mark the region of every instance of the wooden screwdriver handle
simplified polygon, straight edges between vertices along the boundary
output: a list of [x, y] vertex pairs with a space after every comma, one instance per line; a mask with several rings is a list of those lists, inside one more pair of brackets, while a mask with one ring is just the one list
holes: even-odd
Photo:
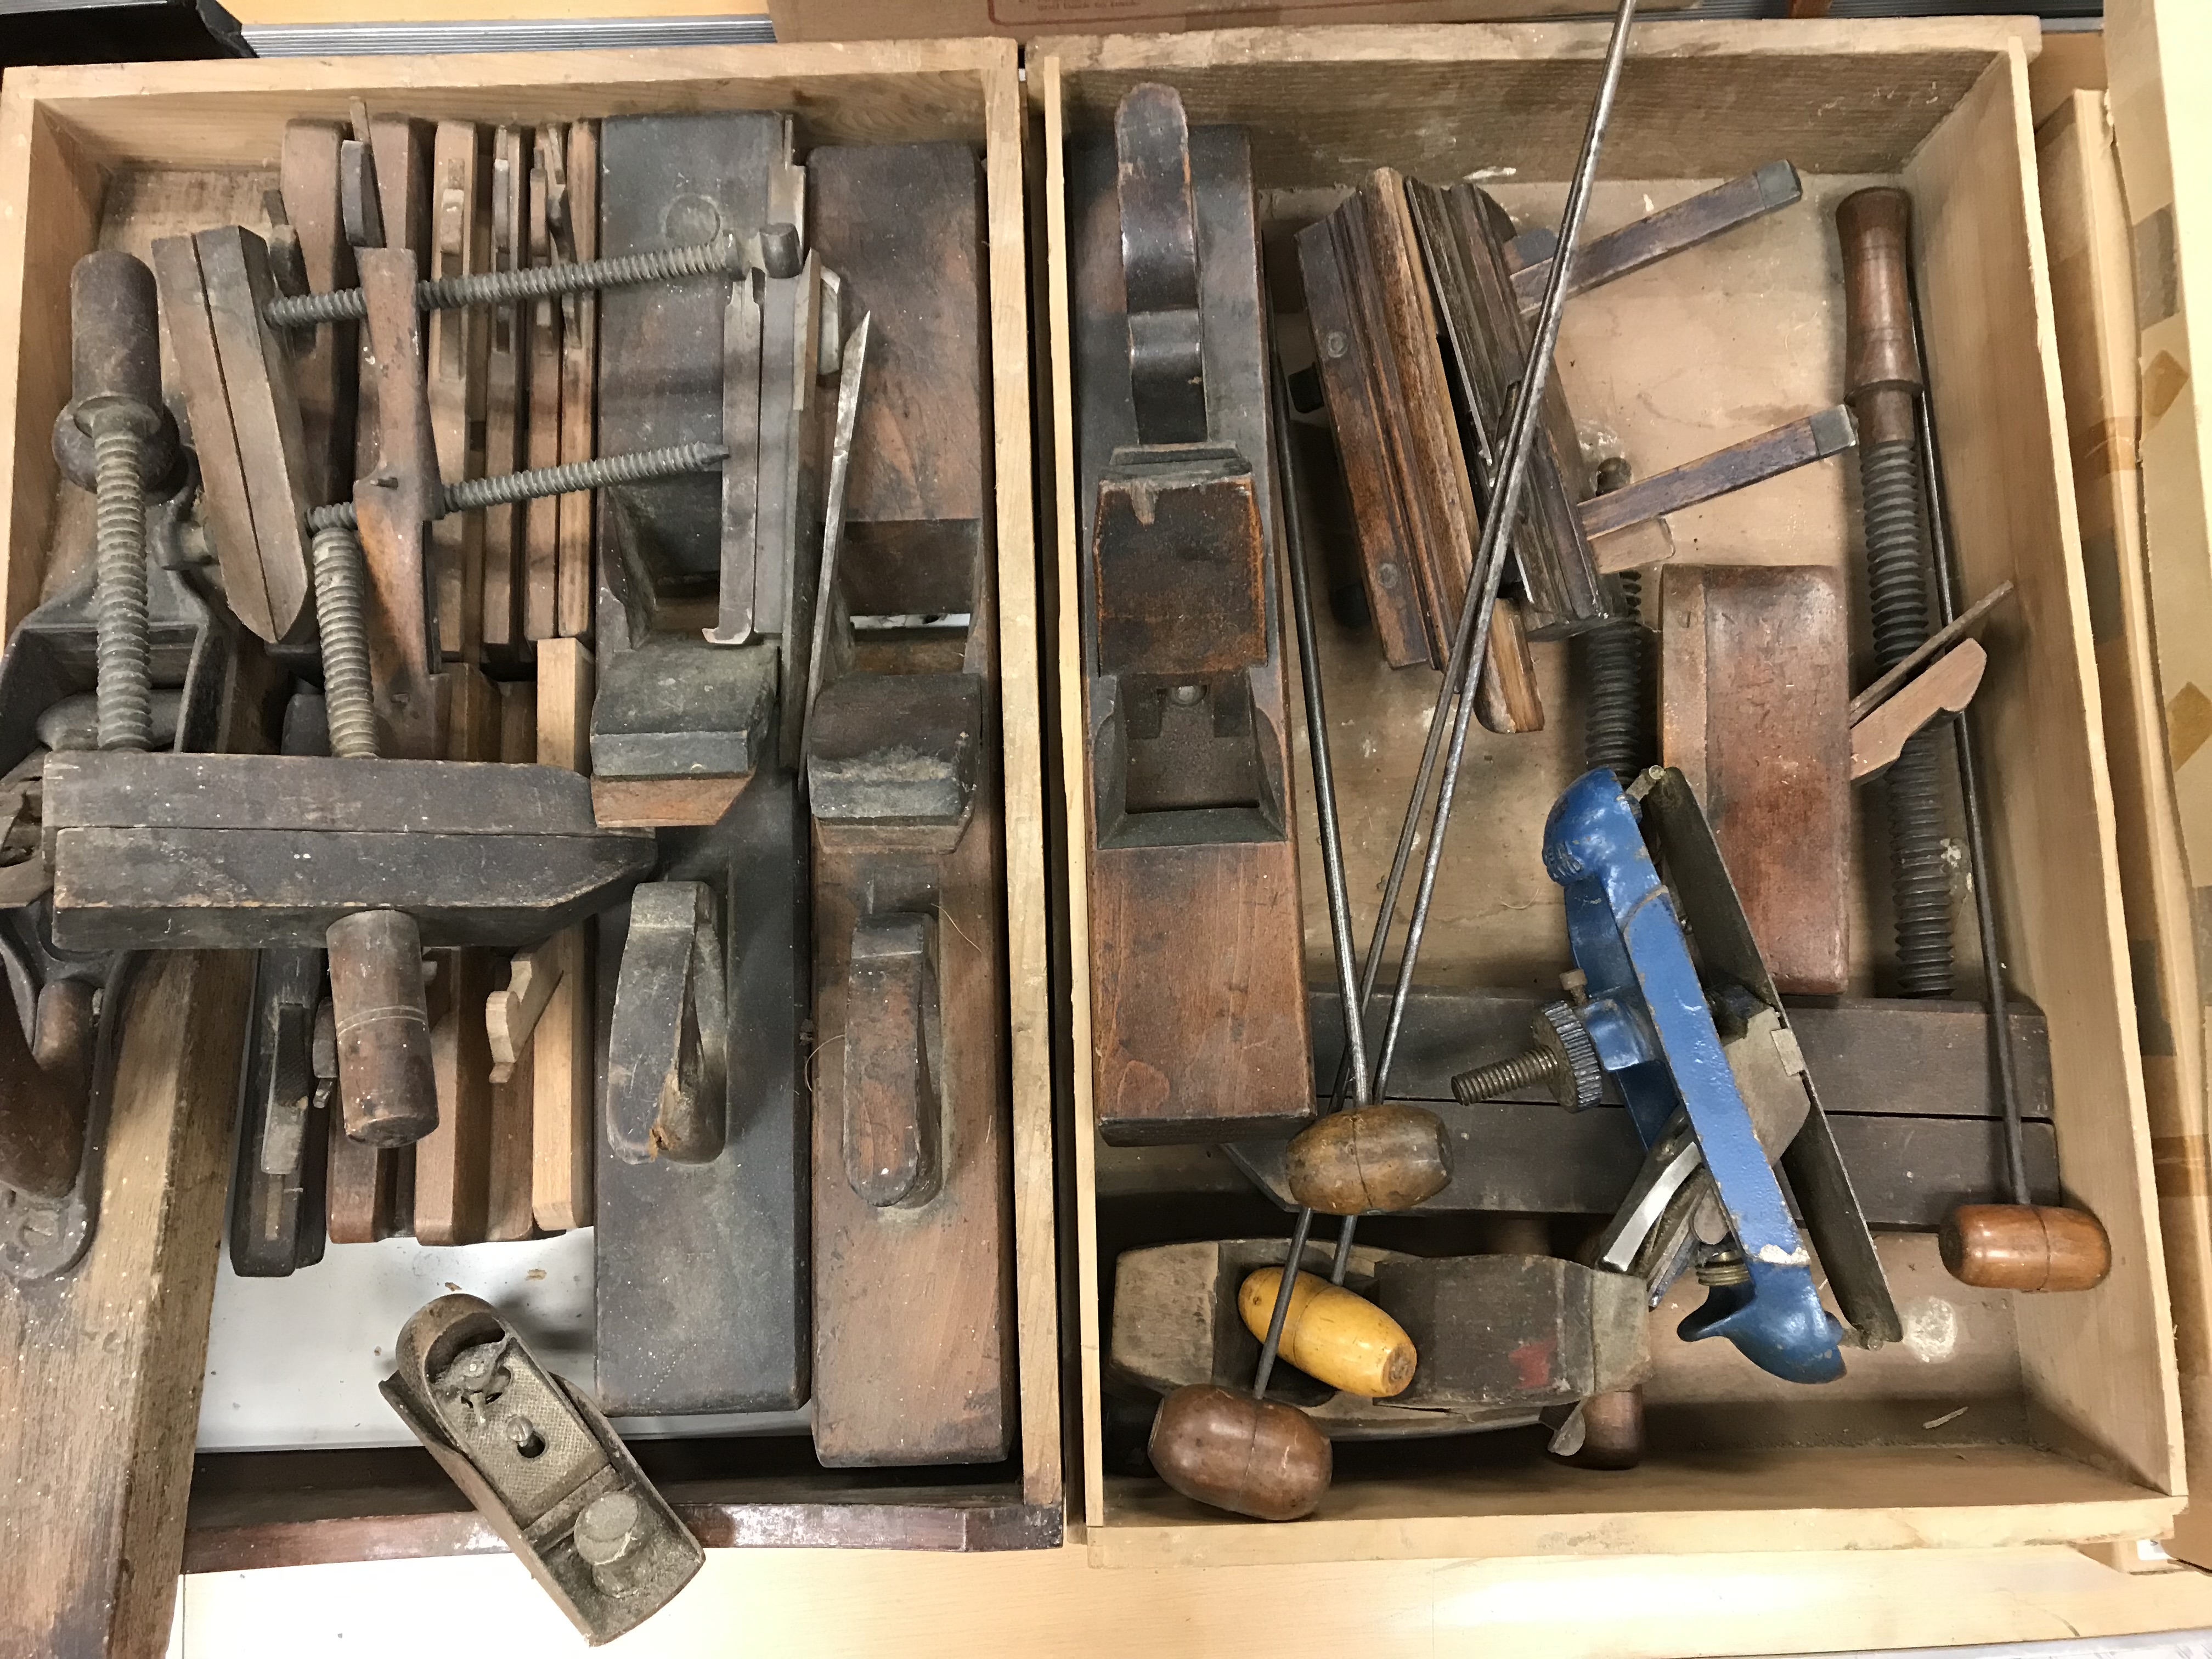
[[1910, 288], [1911, 198], [1902, 189], [1879, 187], [1855, 192], [1838, 206], [1837, 218], [1844, 273], [1846, 328], [1845, 379], [1847, 395], [1859, 423], [1862, 445], [1913, 441], [1913, 398], [1922, 384], [1914, 339]]

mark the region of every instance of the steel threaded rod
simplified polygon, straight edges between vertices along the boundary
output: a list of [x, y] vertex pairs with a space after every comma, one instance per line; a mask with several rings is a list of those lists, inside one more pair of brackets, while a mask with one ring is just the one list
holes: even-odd
[[1451, 1085], [1455, 1097], [1462, 1104], [1474, 1105], [1502, 1097], [1514, 1091], [1554, 1079], [1562, 1069], [1559, 1057], [1547, 1048], [1533, 1048], [1509, 1059], [1454, 1076]]
[[1639, 617], [1642, 574], [1630, 570], [1617, 578], [1624, 600], [1623, 614], [1601, 623], [1577, 638], [1585, 690], [1584, 720], [1584, 765], [1589, 768], [1607, 768], [1626, 786], [1657, 758], [1650, 635]]
[[152, 744], [149, 634], [141, 435], [127, 419], [95, 419], [96, 719], [99, 745], [104, 750], [148, 750]]
[[[1948, 872], [1943, 859], [1941, 731], [1929, 729], [1913, 736], [1884, 779], [1889, 811], [1893, 896], [1901, 991], [1911, 997], [1946, 997], [1953, 989], [1953, 948]], [[1917, 449], [1909, 439], [1863, 446], [1860, 459], [1875, 665], [1885, 672], [1923, 643], [1929, 632], [1929, 556]]]
[[[728, 450], [720, 444], [692, 443], [456, 482], [441, 486], [439, 516], [527, 500], [675, 477], [718, 466], [727, 458]], [[308, 516], [311, 532], [336, 527], [357, 528], [356, 509], [351, 501], [315, 507]]]
[[[536, 266], [417, 282], [415, 292], [416, 307], [426, 311], [513, 302], [711, 275], [735, 274], [744, 267], [744, 244], [735, 234], [725, 232], [706, 243], [573, 264]], [[264, 313], [270, 325], [284, 328], [366, 319], [364, 291], [357, 288], [278, 298], [269, 304]]]
[[378, 746], [370, 673], [370, 653], [365, 623], [366, 573], [364, 553], [354, 529], [333, 525], [315, 531], [310, 548], [330, 742], [334, 757], [353, 759], [376, 758]]

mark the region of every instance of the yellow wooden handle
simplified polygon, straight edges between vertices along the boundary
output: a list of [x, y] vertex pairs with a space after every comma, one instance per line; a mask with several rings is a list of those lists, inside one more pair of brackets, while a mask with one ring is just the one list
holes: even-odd
[[[1388, 1398], [1404, 1391], [1413, 1376], [1418, 1358], [1412, 1340], [1397, 1322], [1372, 1303], [1315, 1274], [1300, 1272], [1294, 1284], [1280, 1345], [1282, 1358], [1316, 1379], [1348, 1393], [1369, 1398]], [[1249, 1330], [1264, 1342], [1280, 1282], [1281, 1268], [1267, 1267], [1249, 1273], [1239, 1290], [1239, 1312]]]

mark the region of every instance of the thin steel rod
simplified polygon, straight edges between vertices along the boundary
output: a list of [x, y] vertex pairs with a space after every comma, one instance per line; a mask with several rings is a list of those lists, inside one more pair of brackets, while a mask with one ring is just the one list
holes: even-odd
[[[1419, 889], [1371, 1090], [1372, 1097], [1383, 1097], [1423, 933], [1474, 701], [1473, 680], [1485, 652], [1510, 530], [1517, 518], [1531, 445], [1556, 343], [1580, 233], [1632, 29], [1638, 0], [1620, 0], [1598, 90], [1563, 214], [1559, 245], [1544, 293], [1534, 344], [1516, 392], [1507, 431], [1504, 483], [1484, 523], [1468, 592], [1395, 852], [1372, 943], [1362, 974], [1358, 1007], [1363, 1025], [1419, 828], [1448, 711], [1453, 732]], [[1311, 1219], [1310, 1210], [1300, 1210], [1255, 1375], [1255, 1395], [1262, 1399], [1274, 1363]], [[1356, 1218], [1347, 1217], [1338, 1243], [1336, 1272], [1348, 1262]], [[1330, 1105], [1341, 1097], [1345, 1072], [1352, 1064], [1349, 1048]]]
[[[1474, 707], [1474, 680], [1486, 651], [1493, 610], [1504, 570], [1506, 546], [1517, 520], [1543, 394], [1550, 373], [1580, 235], [1627, 48], [1638, 0], [1620, 0], [1601, 80], [1563, 214], [1559, 246], [1542, 302], [1535, 337], [1516, 393], [1503, 456], [1504, 478], [1485, 520], [1458, 629], [1460, 640], [1471, 641], [1460, 671], [1463, 678], [1419, 881], [1378, 1056], [1373, 1087], [1378, 1097], [1385, 1093], [1435, 888]], [[1451, 687], [1441, 689], [1436, 714], [1441, 719]]]
[[[1989, 855], [1980, 770], [1969, 709], [1954, 715], [1952, 722], [1969, 862], [2002, 1109], [2007, 1178], [2014, 1203], [2026, 1207], [2033, 1201], [2025, 1163], [2024, 1133]], [[1927, 487], [1927, 504], [1938, 623], [1946, 627], [1959, 615], [1962, 599], [1950, 542], [1947, 497], [1934, 422], [1917, 286], [1908, 278], [1908, 294], [1922, 389], [1916, 401], [1917, 433]]]
[[[1346, 1052], [1356, 1106], [1369, 1103], [1363, 1003], [1358, 994], [1351, 921], [1331, 747], [1321, 672], [1285, 380], [1279, 362], [1270, 364], [1271, 402], [1284, 524], [1284, 546], [1289, 570], [1332, 941], [1346, 1024]], [[1255, 1376], [1255, 1397], [1263, 1399], [1278, 1352], [1296, 1276], [1315, 1212], [1301, 1207]], [[1356, 1217], [1344, 1217], [1331, 1273], [1331, 1283], [1341, 1285], [1347, 1268]]]

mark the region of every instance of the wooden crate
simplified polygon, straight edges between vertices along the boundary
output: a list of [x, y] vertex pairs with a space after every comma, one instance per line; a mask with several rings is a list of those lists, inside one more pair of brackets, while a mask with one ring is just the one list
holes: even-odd
[[[954, 139], [975, 144], [986, 166], [997, 547], [1008, 902], [1020, 1438], [1011, 1461], [977, 1471], [823, 1472], [800, 1443], [678, 1442], [670, 1492], [710, 1543], [1001, 1549], [1058, 1541], [1061, 1492], [1054, 1246], [1043, 832], [1022, 163], [1024, 97], [1011, 42], [961, 42], [11, 70], [0, 93], [0, 601], [9, 628], [39, 599], [62, 514], [49, 428], [69, 394], [68, 279], [82, 252], [219, 218], [209, 203], [273, 176], [285, 123], [303, 116], [343, 122], [355, 99], [375, 112], [525, 124], [644, 112], [753, 108], [793, 112], [801, 144]], [[0, 1650], [157, 1650], [166, 1638], [177, 1561], [201, 1569], [499, 1548], [452, 1484], [415, 1451], [191, 1457], [206, 1327], [223, 1210], [242, 978], [237, 961], [196, 956], [165, 959], [143, 991], [126, 1046], [98, 1243], [72, 1280], [26, 1292], [0, 1285], [0, 1469], [15, 1548], [0, 1577]]]
[[[2094, 89], [2045, 100], [2039, 134], [2066, 393], [2093, 595], [2101, 576], [2118, 613], [2098, 618], [2100, 658], [2114, 663], [2104, 690], [2115, 793], [2124, 830], [2120, 848], [2131, 953], [2136, 962], [2158, 1200], [2165, 1226], [2183, 1412], [2194, 1487], [2212, 1483], [2212, 1176], [2203, 948], [2212, 932], [2203, 895], [2212, 859], [2212, 753], [2205, 753], [2212, 665], [2212, 525], [2209, 525], [2203, 399], [2192, 381], [2189, 277], [2212, 212], [2196, 162], [2210, 131], [2193, 76], [2167, 66], [2197, 65], [2212, 43], [2202, 9], [2163, 0], [2115, 0], [2102, 55], [2069, 81]], [[2198, 1566], [2212, 1565], [2212, 1504], [2199, 1499], [2178, 1516], [2169, 1550]]]
[[[1084, 1509], [1091, 1556], [1104, 1564], [2008, 1545], [2161, 1535], [2182, 1501], [2179, 1417], [2098, 693], [2043, 243], [2026, 68], [2039, 43], [2033, 21], [1960, 21], [1793, 24], [1650, 22], [1638, 28], [1593, 208], [1592, 234], [1779, 156], [1805, 174], [1805, 204], [1570, 305], [1559, 369], [1581, 418], [1612, 427], [1643, 475], [1841, 398], [1843, 310], [1832, 208], [1851, 189], [1887, 181], [1911, 191], [1937, 413], [1966, 587], [1977, 594], [2010, 576], [2019, 593], [1990, 629], [1992, 668], [1977, 710], [1990, 785], [1998, 902], [2014, 985], [2047, 1012], [2064, 1185], [2111, 1232], [2114, 1270], [2094, 1292], [2039, 1297], [1971, 1293], [1945, 1277], [1924, 1235], [1882, 1241], [1909, 1340], [1874, 1354], [1850, 1352], [1844, 1382], [1811, 1390], [1773, 1382], [1719, 1345], [1681, 1345], [1655, 1319], [1651, 1453], [1635, 1472], [1593, 1475], [1488, 1436], [1377, 1452], [1340, 1445], [1336, 1484], [1314, 1518], [1271, 1528], [1205, 1510], [1132, 1470], [1133, 1434], [1109, 1444], [1101, 1328], [1112, 1261], [1100, 1243], [1231, 1231], [1256, 1212], [1191, 1158], [1115, 1152], [1091, 1135], [1084, 906], [1072, 904], [1074, 1200]], [[1553, 223], [1595, 83], [1604, 28], [1567, 25], [1264, 31], [1034, 42], [1030, 88], [1042, 109], [1059, 607], [1059, 686], [1071, 891], [1084, 891], [1083, 688], [1073, 601], [1077, 560], [1063, 143], [1108, 130], [1119, 97], [1147, 79], [1176, 86], [1193, 120], [1246, 126], [1279, 303], [1287, 234], [1381, 163], [1440, 182], [1477, 173], [1516, 213]], [[1543, 813], [1579, 763], [1559, 647], [1537, 647], [1551, 732], [1476, 742], [1423, 962], [1426, 981], [1543, 985], [1566, 965], [1559, 897], [1537, 860]], [[1387, 674], [1372, 642], [1322, 621], [1320, 663], [1330, 695], [1358, 938], [1367, 938], [1435, 683], [1430, 673]], [[1679, 562], [1838, 562], [1849, 572], [1867, 676], [1855, 468], [1832, 463], [1674, 518]], [[1310, 800], [1301, 799], [1310, 978], [1327, 982], [1327, 934]], [[1854, 990], [1866, 992], [1890, 955], [1887, 918], [1872, 901], [1853, 925]], [[1882, 844], [1861, 828], [1857, 867], [1882, 886]], [[1147, 1235], [1140, 1193], [1181, 1188]], [[1960, 927], [1963, 988], [1978, 983], [1970, 921]], [[1939, 1328], [1958, 1339], [1948, 1366], [1922, 1359]]]

